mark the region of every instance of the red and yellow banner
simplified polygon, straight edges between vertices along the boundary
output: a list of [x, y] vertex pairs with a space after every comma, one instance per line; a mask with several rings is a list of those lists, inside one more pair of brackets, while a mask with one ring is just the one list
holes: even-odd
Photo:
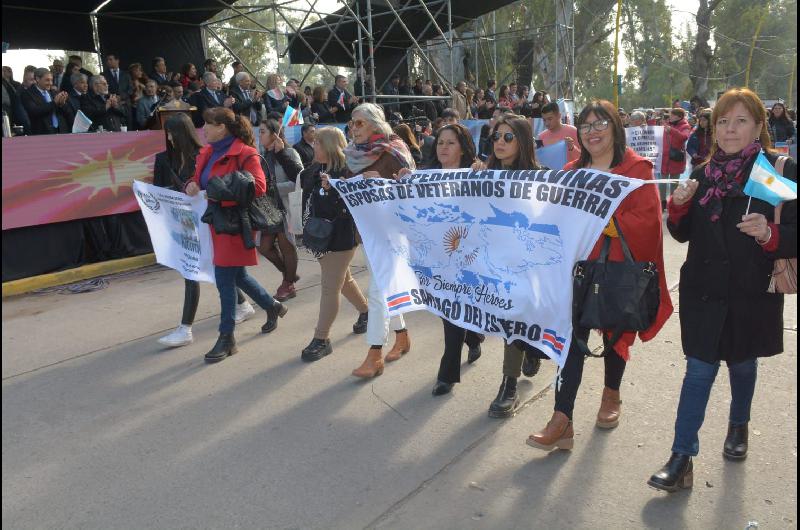
[[154, 155], [165, 149], [165, 138], [162, 130], [122, 133], [74, 134], [2, 138], [2, 230], [136, 211], [139, 209], [132, 191], [133, 180], [152, 180]]

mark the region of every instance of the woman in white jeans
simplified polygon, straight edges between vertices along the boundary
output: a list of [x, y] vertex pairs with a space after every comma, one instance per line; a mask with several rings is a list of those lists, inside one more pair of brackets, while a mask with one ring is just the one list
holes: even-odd
[[[354, 108], [349, 126], [353, 141], [345, 149], [347, 169], [347, 177], [361, 175], [367, 178], [392, 178], [403, 168], [415, 169], [415, 164], [406, 144], [392, 132], [390, 125], [385, 121], [383, 109], [375, 104], [365, 103]], [[366, 358], [362, 364], [352, 372], [355, 377], [370, 378], [383, 374], [384, 361], [391, 362], [399, 359], [410, 350], [410, 340], [402, 316], [389, 317], [381, 286], [376, 281], [368, 259], [367, 266], [370, 273], [370, 284], [368, 292], [368, 321], [366, 339], [370, 347]], [[390, 328], [396, 333], [395, 345], [384, 358], [383, 347], [387, 339]]]

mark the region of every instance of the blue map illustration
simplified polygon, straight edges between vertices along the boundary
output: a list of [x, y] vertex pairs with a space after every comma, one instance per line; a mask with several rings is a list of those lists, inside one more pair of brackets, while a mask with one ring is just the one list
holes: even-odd
[[509, 278], [522, 275], [533, 268], [558, 264], [563, 260], [563, 245], [557, 225], [532, 223], [526, 214], [514, 211], [504, 211], [490, 204], [491, 215], [478, 219], [455, 205], [434, 203], [431, 207], [424, 208], [399, 206], [395, 214], [403, 224], [403, 232], [407, 238], [396, 238], [388, 243], [395, 255], [402, 256], [417, 275], [431, 278], [436, 275], [474, 287], [485, 286], [490, 292], [500, 295], [509, 295], [516, 282]]

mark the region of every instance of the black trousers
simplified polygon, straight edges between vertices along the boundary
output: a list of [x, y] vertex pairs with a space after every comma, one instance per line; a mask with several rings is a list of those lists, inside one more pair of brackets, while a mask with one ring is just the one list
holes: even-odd
[[448, 383], [455, 383], [460, 382], [461, 355], [463, 346], [466, 343], [471, 348], [480, 345], [481, 341], [481, 336], [473, 331], [469, 331], [457, 326], [446, 320], [442, 319], [444, 331], [444, 338], [445, 350], [440, 363], [440, 367], [437, 378], [440, 381]]
[[[585, 356], [576, 349], [573, 341], [564, 367], [560, 373], [561, 380], [556, 392], [554, 410], [562, 412], [571, 419], [577, 394], [582, 378]], [[619, 390], [627, 362], [615, 352], [611, 351], [603, 357], [605, 372], [604, 385], [614, 390]], [[587, 341], [589, 337], [589, 330], [581, 331], [576, 330], [576, 334], [580, 339]]]

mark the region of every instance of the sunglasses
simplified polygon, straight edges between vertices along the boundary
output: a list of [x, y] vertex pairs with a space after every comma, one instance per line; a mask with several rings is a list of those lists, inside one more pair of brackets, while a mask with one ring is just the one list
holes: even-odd
[[578, 127], [578, 130], [583, 134], [587, 134], [593, 129], [596, 131], [603, 131], [607, 129], [609, 125], [609, 121], [605, 119], [600, 119], [602, 120], [597, 120], [590, 124], [583, 124]]
[[505, 143], [511, 143], [515, 139], [515, 135], [511, 132], [501, 133], [497, 130], [492, 136], [493, 141], [497, 142], [502, 138]]

